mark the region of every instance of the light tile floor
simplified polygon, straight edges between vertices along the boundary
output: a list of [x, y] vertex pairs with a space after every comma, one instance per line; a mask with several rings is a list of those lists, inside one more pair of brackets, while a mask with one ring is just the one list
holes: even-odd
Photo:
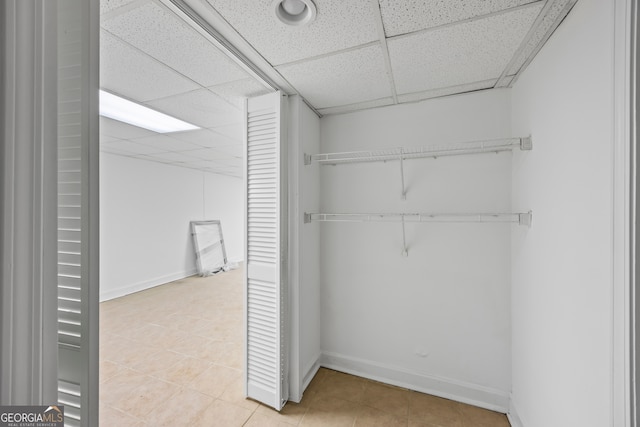
[[506, 416], [479, 408], [321, 368], [307, 390], [300, 404], [288, 403], [280, 414], [243, 396], [241, 379], [242, 355], [242, 270], [238, 269], [208, 278], [192, 277], [107, 302], [101, 303], [100, 372], [100, 425], [104, 427], [181, 426], [223, 427], [246, 426], [256, 427], [285, 426], [484, 427], [509, 427]]

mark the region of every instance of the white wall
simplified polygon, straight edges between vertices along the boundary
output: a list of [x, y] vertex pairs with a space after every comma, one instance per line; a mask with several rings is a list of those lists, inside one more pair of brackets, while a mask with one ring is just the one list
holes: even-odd
[[[400, 223], [321, 223], [321, 297], [323, 365], [506, 412], [511, 381], [510, 283], [510, 233], [515, 224], [407, 224], [408, 257], [401, 257], [402, 237]], [[405, 161], [407, 200], [402, 202], [399, 162], [325, 166], [321, 168], [321, 204], [323, 212], [509, 212], [511, 205], [511, 153], [502, 153]], [[321, 152], [328, 152], [431, 145], [511, 136], [509, 93], [506, 89], [456, 96], [323, 118], [321, 122]]]
[[196, 270], [194, 252], [190, 232], [190, 220], [221, 219], [228, 257], [232, 261], [243, 259], [243, 201], [242, 180], [169, 165], [105, 153], [101, 153], [100, 226], [101, 300], [114, 298], [194, 274]]
[[533, 209], [533, 224], [530, 230], [520, 229], [513, 234], [512, 250], [513, 409], [524, 427], [561, 427], [569, 426], [598, 427], [610, 425], [611, 391], [612, 222], [613, 74], [613, 2], [598, 0], [580, 0], [513, 88], [512, 96], [514, 133], [533, 134], [534, 147], [532, 152], [515, 154], [513, 165], [513, 208], [518, 209]]
[[291, 366], [291, 400], [299, 401], [305, 389], [319, 368], [320, 354], [320, 333], [321, 329], [320, 308], [320, 229], [318, 223], [304, 224], [304, 212], [318, 212], [320, 201], [320, 180], [318, 164], [304, 166], [304, 153], [318, 153], [320, 149], [320, 118], [297, 96], [291, 96], [289, 100], [289, 125], [288, 129], [290, 173], [289, 177], [290, 231], [290, 285], [293, 313], [293, 332]]
[[203, 172], [204, 180], [204, 218], [210, 220], [220, 220], [222, 225], [224, 239], [227, 257], [229, 262], [240, 262], [244, 260], [244, 217], [243, 213], [244, 201], [244, 188], [242, 179], [229, 176]]

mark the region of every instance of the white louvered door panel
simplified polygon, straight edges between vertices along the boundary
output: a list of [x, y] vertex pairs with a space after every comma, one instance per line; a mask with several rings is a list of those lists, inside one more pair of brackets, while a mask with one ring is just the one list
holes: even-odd
[[65, 406], [65, 427], [93, 426], [98, 424], [98, 352], [97, 321], [98, 307], [97, 256], [97, 177], [98, 173], [97, 90], [97, 32], [99, 2], [95, 0], [58, 0], [58, 264], [58, 401]]
[[286, 165], [282, 131], [282, 95], [278, 92], [247, 100], [246, 113], [246, 223], [246, 346], [245, 375], [247, 396], [280, 410], [288, 398], [286, 352], [284, 331], [285, 321], [284, 313], [286, 289], [282, 255], [286, 253], [285, 216], [286, 193], [284, 189], [286, 175], [281, 169], [281, 165]]

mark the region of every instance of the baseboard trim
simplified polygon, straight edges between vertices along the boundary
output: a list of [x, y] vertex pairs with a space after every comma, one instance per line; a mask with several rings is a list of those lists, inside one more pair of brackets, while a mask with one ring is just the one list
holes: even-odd
[[524, 424], [517, 411], [514, 403], [512, 398], [511, 396], [509, 408], [509, 412], [507, 414], [508, 419], [512, 427], [524, 427]]
[[314, 362], [310, 364], [310, 365], [306, 371], [306, 373], [303, 378], [302, 387], [302, 394], [306, 390], [312, 380], [317, 373], [321, 366], [320, 362], [321, 354], [318, 354]]
[[180, 272], [147, 280], [133, 284], [107, 291], [100, 291], [100, 302], [102, 302], [145, 290], [177, 280], [197, 274], [197, 269], [195, 268], [184, 272]]
[[465, 403], [506, 414], [509, 407], [509, 397], [508, 393], [490, 388], [446, 378], [409, 371], [399, 367], [324, 351], [320, 360], [320, 365], [327, 368], [374, 380], [425, 393]]

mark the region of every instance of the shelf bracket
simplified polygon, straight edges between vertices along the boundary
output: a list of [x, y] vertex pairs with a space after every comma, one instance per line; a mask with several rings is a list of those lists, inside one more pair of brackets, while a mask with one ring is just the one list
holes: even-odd
[[405, 216], [403, 215], [401, 216], [402, 222], [402, 231], [403, 245], [402, 256], [404, 257], [408, 257], [408, 249], [406, 244], [406, 240], [405, 221]]
[[401, 199], [406, 201], [405, 175], [404, 177], [404, 150], [400, 149], [401, 156], [400, 157], [400, 164], [401, 182], [402, 188]]
[[530, 228], [531, 227], [532, 219], [532, 211], [530, 211], [526, 213], [522, 213], [518, 214], [519, 220], [519, 225], [521, 225], [526, 226]]
[[531, 151], [532, 149], [532, 138], [530, 135], [529, 137], [521, 138], [520, 143], [520, 150], [523, 151]]
[[312, 219], [312, 218], [310, 213], [304, 213], [304, 223], [306, 224], [311, 223]]
[[312, 155], [304, 153], [304, 165], [311, 165], [312, 163]]

